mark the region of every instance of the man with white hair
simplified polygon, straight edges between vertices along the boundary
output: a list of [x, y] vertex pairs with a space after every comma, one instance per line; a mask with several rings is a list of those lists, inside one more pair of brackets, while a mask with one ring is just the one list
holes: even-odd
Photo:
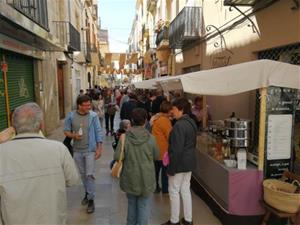
[[28, 103], [15, 109], [13, 116], [13, 125], [17, 135], [11, 140], [0, 145], [0, 224], [10, 225], [15, 224], [65, 224], [67, 216], [66, 186], [71, 186], [79, 183], [79, 176], [74, 162], [66, 147], [62, 143], [44, 138], [39, 133], [43, 126], [43, 114], [39, 106], [35, 103]]

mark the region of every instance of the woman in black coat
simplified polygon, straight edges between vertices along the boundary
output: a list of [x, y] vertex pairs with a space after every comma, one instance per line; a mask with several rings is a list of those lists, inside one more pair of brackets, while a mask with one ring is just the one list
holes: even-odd
[[169, 164], [167, 170], [169, 177], [169, 191], [171, 210], [170, 220], [161, 225], [180, 225], [180, 221], [179, 217], [180, 213], [180, 195], [183, 201], [184, 217], [181, 221], [181, 224], [186, 225], [192, 225], [192, 200], [190, 188], [190, 183], [192, 171], [196, 168], [196, 147], [197, 127], [195, 121], [189, 116], [191, 113], [191, 106], [186, 98], [181, 98], [175, 100], [172, 104], [172, 112], [174, 117], [177, 121], [174, 126], [170, 134], [169, 141], [169, 147], [168, 151], [169, 155]]

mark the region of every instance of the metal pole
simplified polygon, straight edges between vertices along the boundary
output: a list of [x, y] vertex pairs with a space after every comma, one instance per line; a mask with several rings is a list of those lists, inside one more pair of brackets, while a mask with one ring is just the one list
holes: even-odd
[[11, 125], [10, 115], [9, 96], [8, 91], [7, 78], [7, 74], [8, 66], [5, 60], [5, 56], [4, 55], [2, 56], [3, 60], [1, 63], [1, 71], [3, 72], [4, 88], [5, 98], [6, 106], [7, 122], [9, 128]]

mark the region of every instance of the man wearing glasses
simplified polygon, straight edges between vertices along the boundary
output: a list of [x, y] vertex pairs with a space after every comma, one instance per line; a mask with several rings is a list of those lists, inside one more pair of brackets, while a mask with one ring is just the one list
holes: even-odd
[[78, 167], [84, 185], [85, 191], [85, 195], [81, 203], [83, 205], [87, 205], [87, 213], [93, 213], [95, 209], [94, 201], [95, 193], [95, 160], [99, 159], [102, 153], [102, 139], [101, 128], [98, 116], [95, 112], [91, 111], [91, 101], [90, 96], [84, 95], [77, 98], [77, 110], [70, 112], [65, 120], [64, 133], [68, 137], [73, 139], [73, 143], [74, 159]]

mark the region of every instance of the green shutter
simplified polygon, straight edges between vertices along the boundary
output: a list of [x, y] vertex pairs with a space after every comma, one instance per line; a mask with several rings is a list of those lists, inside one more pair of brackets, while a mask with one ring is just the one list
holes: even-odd
[[[10, 111], [21, 105], [25, 103], [34, 101], [34, 90], [33, 67], [33, 62], [32, 58], [22, 55], [2, 50], [2, 53], [0, 50], [0, 54], [1, 60], [4, 53], [8, 67], [7, 77], [8, 83], [8, 88], [10, 107]], [[5, 102], [5, 97], [1, 95], [0, 98], [1, 109], [0, 110], [0, 130], [7, 127], [6, 115]], [[0, 91], [4, 90], [4, 84], [0, 84]], [[3, 74], [2, 77], [3, 80]]]
[[[0, 75], [1, 73], [0, 82], [0, 131], [7, 127], [7, 121], [6, 112], [5, 101], [4, 88], [4, 84], [3, 75], [0, 67]], [[2, 51], [0, 48], [0, 63], [2, 60]]]

